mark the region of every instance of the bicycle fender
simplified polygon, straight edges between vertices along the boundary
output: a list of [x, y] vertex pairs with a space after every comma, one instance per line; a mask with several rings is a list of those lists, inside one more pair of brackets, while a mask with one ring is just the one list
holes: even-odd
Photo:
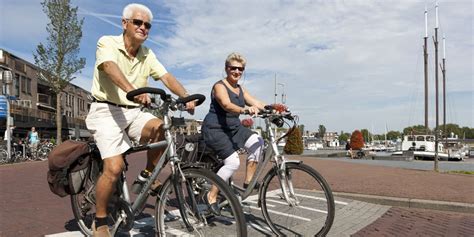
[[263, 198], [263, 192], [264, 188], [267, 184], [267, 180], [269, 180], [274, 174], [276, 175], [277, 170], [278, 172], [278, 167], [273, 166], [271, 170], [270, 169], [264, 177], [261, 184], [263, 184], [260, 186], [257, 204], [257, 207], [261, 208], [261, 201]]
[[298, 164], [303, 163], [303, 161], [297, 160], [287, 160], [289, 161], [285, 161], [284, 164], [289, 163], [293, 163]]
[[206, 170], [206, 163], [199, 162], [195, 163], [187, 163], [189, 162], [186, 163], [181, 165], [181, 167], [184, 171], [184, 169], [195, 168], [205, 168]]

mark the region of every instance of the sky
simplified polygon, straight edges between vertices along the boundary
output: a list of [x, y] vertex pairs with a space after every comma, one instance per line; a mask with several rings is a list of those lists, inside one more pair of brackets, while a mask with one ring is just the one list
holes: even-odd
[[[356, 129], [367, 129], [376, 135], [392, 130], [400, 131], [406, 127], [424, 123], [423, 38], [425, 34], [424, 10], [428, 10], [429, 98], [429, 125], [432, 129], [435, 124], [435, 83], [434, 54], [435, 1], [399, 0], [378, 1], [362, 0], [296, 0], [228, 1], [220, 0], [168, 1], [135, 1], [149, 6], [154, 16], [153, 25], [145, 45], [153, 50], [162, 64], [192, 93], [200, 93], [209, 97], [211, 86], [225, 76], [224, 63], [227, 55], [233, 52], [239, 52], [247, 58], [246, 70], [240, 84], [255, 97], [267, 103], [282, 102], [282, 94], [285, 94], [285, 103], [293, 113], [298, 115], [306, 130], [317, 131], [319, 125], [324, 125], [327, 131], [350, 133]], [[445, 51], [446, 63], [446, 122], [474, 128], [474, 37], [473, 26], [474, 5], [471, 0], [439, 0], [439, 63]], [[45, 43], [47, 35], [46, 26], [49, 20], [43, 11], [39, 0], [0, 0], [0, 48], [33, 63], [33, 53], [39, 43]], [[123, 8], [129, 1], [71, 0], [72, 5], [79, 7], [79, 17], [84, 18], [83, 35], [80, 46], [80, 57], [86, 58], [86, 65], [72, 82], [90, 92], [97, 39], [104, 35], [119, 35], [121, 31], [120, 20]], [[443, 123], [442, 96], [442, 74], [439, 70], [439, 124]], [[209, 108], [209, 99], [197, 109], [194, 118], [203, 119]], [[150, 86], [165, 87], [161, 83], [150, 80]], [[446, 39], [443, 51], [443, 34]]]

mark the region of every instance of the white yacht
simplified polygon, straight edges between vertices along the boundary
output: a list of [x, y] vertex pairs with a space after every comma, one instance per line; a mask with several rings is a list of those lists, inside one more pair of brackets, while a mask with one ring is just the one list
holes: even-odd
[[[413, 151], [413, 155], [415, 159], [434, 159], [435, 155], [435, 137], [432, 135], [406, 135], [403, 140], [401, 144], [401, 150], [393, 152], [392, 155], [394, 156], [398, 155], [402, 155], [404, 151]], [[459, 160], [463, 160], [463, 156], [457, 153], [453, 153], [449, 154], [445, 150], [441, 140], [438, 143], [438, 156], [440, 160], [448, 160], [452, 159]]]

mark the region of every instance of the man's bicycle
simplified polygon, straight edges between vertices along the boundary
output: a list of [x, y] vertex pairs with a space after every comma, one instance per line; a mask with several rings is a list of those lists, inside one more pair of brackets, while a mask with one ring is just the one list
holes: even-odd
[[[249, 208], [257, 210], [261, 209], [264, 219], [273, 232], [280, 236], [325, 236], [332, 226], [335, 214], [335, 206], [333, 194], [328, 183], [315, 169], [298, 160], [287, 160], [280, 152], [277, 146], [278, 142], [289, 134], [297, 125], [297, 116], [293, 116], [288, 110], [278, 112], [269, 106], [257, 116], [264, 119], [266, 127], [264, 134], [265, 144], [263, 159], [259, 163], [252, 179], [247, 188], [240, 187], [230, 180], [230, 184], [241, 200], [245, 200], [244, 204], [250, 204]], [[276, 140], [271, 124], [281, 127], [285, 124], [289, 127], [288, 132]], [[214, 162], [213, 170], [217, 172], [222, 164]], [[225, 209], [227, 202], [221, 202], [220, 207]], [[271, 161], [272, 165], [270, 169], [264, 167]], [[252, 195], [254, 189], [258, 189], [258, 195]], [[258, 180], [266, 172], [259, 184]]]
[[[179, 109], [183, 110], [187, 102], [197, 100], [196, 105], [201, 104], [206, 98], [202, 95], [196, 94], [185, 98], [175, 99], [161, 89], [153, 88], [141, 88], [127, 93], [128, 100], [133, 100], [134, 96], [146, 93], [159, 96], [162, 102], [160, 106], [153, 102], [149, 109], [161, 110], [163, 117], [163, 128], [165, 132], [165, 140], [151, 144], [134, 146], [124, 153], [124, 159], [129, 154], [152, 149], [166, 149], [155, 168], [145, 182], [136, 199], [132, 203], [126, 180], [126, 167], [117, 183], [116, 190], [109, 203], [108, 210], [109, 216], [108, 220], [112, 235], [121, 232], [128, 232], [133, 228], [135, 217], [141, 213], [150, 194], [155, 191], [150, 188], [164, 167], [169, 163], [171, 173], [158, 190], [155, 207], [156, 236], [165, 236], [247, 236], [247, 231], [241, 205], [235, 195], [226, 183], [215, 174], [199, 165], [187, 164], [182, 163], [176, 152], [175, 139], [170, 131], [173, 126], [171, 112]], [[89, 168], [82, 192], [71, 196], [72, 209], [76, 220], [83, 234], [88, 236], [92, 235], [91, 227], [95, 213], [95, 188], [96, 182], [101, 172], [102, 161], [96, 151]], [[204, 196], [213, 184], [219, 188], [223, 200], [229, 204], [227, 209], [218, 216], [213, 215], [205, 201]], [[179, 217], [177, 221], [165, 221], [164, 217], [166, 213], [171, 213]]]

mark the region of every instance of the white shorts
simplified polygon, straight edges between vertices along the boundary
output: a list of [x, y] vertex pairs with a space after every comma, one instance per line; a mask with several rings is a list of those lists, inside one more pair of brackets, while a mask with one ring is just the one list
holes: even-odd
[[104, 103], [92, 103], [87, 117], [85, 121], [88, 129], [96, 142], [98, 148], [103, 159], [121, 154], [128, 150], [132, 145], [131, 139], [139, 142], [142, 130], [147, 122], [156, 117], [149, 113], [142, 112], [140, 108], [136, 108], [128, 109]]

